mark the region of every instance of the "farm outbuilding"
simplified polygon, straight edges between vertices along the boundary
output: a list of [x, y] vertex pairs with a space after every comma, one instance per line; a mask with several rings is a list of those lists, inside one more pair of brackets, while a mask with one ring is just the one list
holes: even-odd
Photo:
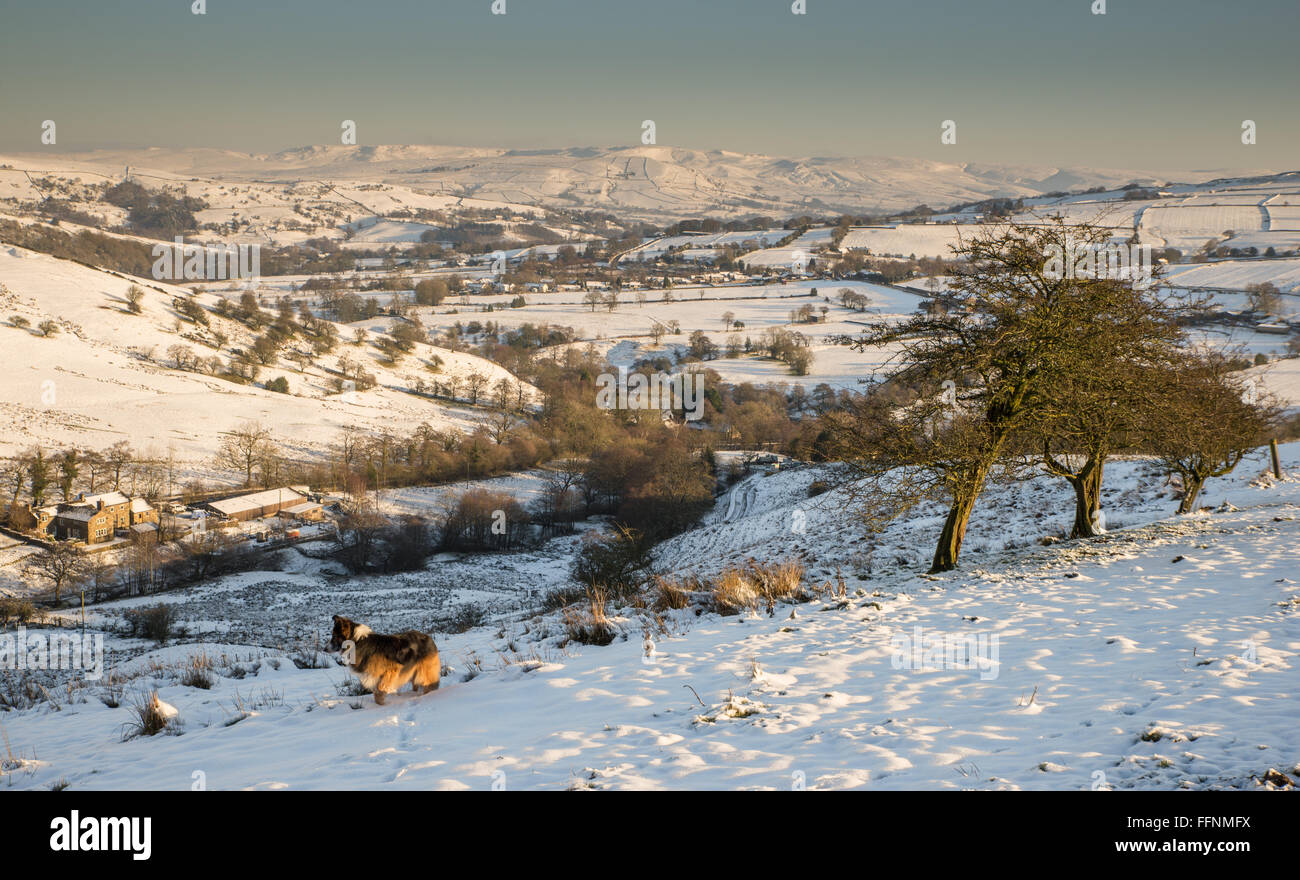
[[277, 513], [280, 518], [291, 519], [300, 522], [321, 522], [324, 517], [324, 512], [321, 504], [308, 501], [283, 508]]
[[239, 521], [246, 521], [276, 514], [285, 509], [306, 503], [308, 499], [293, 489], [285, 487], [203, 503], [202, 509], [222, 518]]

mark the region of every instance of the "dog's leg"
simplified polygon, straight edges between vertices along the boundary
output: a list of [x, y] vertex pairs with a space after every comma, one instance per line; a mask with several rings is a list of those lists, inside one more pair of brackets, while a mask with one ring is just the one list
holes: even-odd
[[376, 705], [385, 705], [386, 695], [383, 690], [376, 686], [374, 690], [374, 694]]
[[422, 685], [423, 693], [428, 693], [438, 688], [441, 670], [439, 656], [435, 648], [431, 656], [427, 657], [421, 665], [421, 668], [415, 680]]
[[421, 689], [418, 681], [412, 680], [412, 691], [418, 694]]

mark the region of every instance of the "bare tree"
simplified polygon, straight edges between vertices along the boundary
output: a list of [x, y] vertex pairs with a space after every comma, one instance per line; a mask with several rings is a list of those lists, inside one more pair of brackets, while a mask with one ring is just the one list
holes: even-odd
[[81, 455], [82, 471], [87, 479], [87, 491], [94, 494], [98, 482], [104, 470], [105, 462], [103, 455], [99, 452], [94, 450], [87, 450]]
[[1280, 290], [1271, 282], [1249, 284], [1246, 289], [1249, 303], [1252, 310], [1270, 314], [1275, 314], [1280, 311], [1281, 301]]
[[87, 570], [85, 559], [74, 543], [61, 541], [36, 556], [27, 566], [28, 571], [35, 576], [49, 582], [52, 588], [54, 607], [59, 605], [62, 591], [75, 585], [85, 576]]
[[142, 311], [142, 302], [144, 298], [144, 292], [138, 285], [131, 285], [126, 292], [126, 296], [128, 311], [134, 314], [140, 314]]
[[510, 408], [512, 400], [513, 390], [510, 380], [507, 378], [502, 378], [493, 387], [493, 404], [499, 409], [504, 410]]
[[109, 447], [103, 454], [108, 469], [112, 476], [113, 486], [113, 491], [119, 491], [123, 469], [133, 460], [133, 453], [129, 441], [121, 440]]
[[221, 441], [217, 455], [217, 463], [220, 467], [244, 473], [244, 486], [251, 486], [254, 469], [262, 461], [271, 442], [269, 429], [257, 422], [246, 422], [226, 434]]
[[175, 369], [182, 370], [189, 369], [196, 359], [193, 350], [190, 346], [180, 344], [176, 344], [168, 347], [167, 352], [168, 357], [170, 358]]
[[461, 381], [459, 376], [450, 373], [446, 378], [442, 385], [446, 395], [450, 400], [456, 400], [456, 394]]
[[131, 543], [126, 552], [121, 578], [125, 585], [128, 595], [137, 595], [143, 592], [151, 592], [161, 586], [163, 573], [158, 542], [154, 540], [136, 540]]
[[508, 441], [513, 435], [520, 422], [519, 418], [508, 409], [498, 409], [490, 414], [482, 423], [495, 445], [501, 445]]
[[1015, 471], [1012, 440], [1051, 410], [1053, 391], [1079, 370], [1102, 371], [1113, 368], [1112, 361], [1089, 362], [1088, 338], [1095, 323], [1107, 320], [1109, 310], [1142, 292], [1112, 293], [1133, 282], [1055, 272], [1049, 258], [1056, 251], [1072, 255], [1080, 247], [1104, 247], [1110, 238], [1109, 230], [1066, 224], [1059, 216], [1036, 226], [1009, 224], [988, 229], [954, 247], [955, 256], [964, 261], [951, 286], [967, 307], [948, 316], [916, 315], [896, 325], [877, 321], [861, 337], [840, 339], [862, 350], [895, 344], [899, 353], [885, 389], [826, 417], [840, 455], [857, 464], [877, 494], [872, 503], [877, 514], [897, 515], [925, 498], [944, 497], [950, 506], [929, 571], [940, 572], [956, 568], [966, 529], [977, 500], [995, 469]]
[[470, 397], [471, 404], [477, 404], [481, 393], [488, 384], [489, 378], [485, 375], [477, 371], [472, 371], [469, 375], [465, 377], [466, 390]]
[[1141, 428], [1143, 439], [1169, 472], [1179, 476], [1182, 484], [1182, 496], [1176, 513], [1185, 514], [1194, 511], [1201, 490], [1207, 480], [1230, 473], [1246, 453], [1264, 443], [1281, 410], [1272, 399], [1260, 392], [1255, 385], [1233, 374], [1231, 361], [1219, 355], [1189, 356], [1183, 362], [1162, 371], [1161, 381], [1155, 384], [1152, 410], [1160, 411], [1163, 417], [1144, 420]]
[[83, 582], [89, 588], [90, 596], [90, 601], [94, 602], [113, 584], [118, 575], [118, 567], [111, 562], [103, 558], [103, 554], [97, 554], [88, 561]]
[[12, 486], [11, 496], [9, 506], [11, 510], [17, 505], [18, 499], [26, 482], [28, 466], [26, 461], [19, 457], [15, 456], [0, 460], [0, 480], [6, 486]]

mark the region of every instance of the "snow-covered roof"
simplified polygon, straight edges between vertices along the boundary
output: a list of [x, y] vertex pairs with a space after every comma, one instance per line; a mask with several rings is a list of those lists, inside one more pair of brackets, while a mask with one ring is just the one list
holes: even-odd
[[141, 498], [132, 498], [131, 503], [130, 511], [136, 513], [152, 511], [152, 507], [148, 502]]
[[74, 508], [62, 511], [57, 514], [59, 518], [75, 520], [75, 521], [88, 522], [95, 516], [102, 512], [96, 508], [89, 506], [82, 506], [80, 505]]
[[94, 495], [84, 496], [83, 499], [86, 503], [94, 505], [101, 503], [106, 506], [127, 503], [130, 499], [120, 492], [114, 491], [115, 492], [102, 493]]
[[289, 488], [281, 488], [264, 491], [208, 503], [208, 506], [224, 515], [230, 516], [247, 511], [260, 509], [269, 505], [301, 502], [305, 500], [300, 494]]

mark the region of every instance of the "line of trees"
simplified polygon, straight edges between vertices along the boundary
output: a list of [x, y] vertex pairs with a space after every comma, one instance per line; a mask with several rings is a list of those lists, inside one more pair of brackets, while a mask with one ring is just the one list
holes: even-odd
[[[129, 441], [122, 440], [100, 450], [73, 447], [51, 452], [38, 445], [18, 454], [0, 460], [0, 484], [8, 495], [6, 520], [13, 529], [30, 528], [31, 522], [28, 506], [38, 507], [50, 503], [72, 501], [79, 492], [123, 491], [153, 499], [166, 492], [177, 474], [177, 463], [172, 453], [143, 452], [133, 449]], [[28, 504], [19, 503], [25, 495]]]
[[824, 416], [834, 456], [852, 463], [870, 500], [870, 518], [881, 524], [927, 499], [946, 498], [949, 508], [931, 563], [932, 573], [956, 567], [970, 517], [988, 480], [1045, 471], [1069, 482], [1076, 496], [1073, 537], [1096, 534], [1105, 464], [1117, 453], [1151, 454], [1182, 481], [1180, 512], [1192, 511], [1205, 480], [1229, 472], [1246, 452], [1266, 441], [1279, 411], [1234, 372], [1240, 365], [1223, 356], [1193, 352], [1180, 328], [1180, 309], [1154, 286], [1086, 273], [1048, 271], [1047, 256], [1058, 248], [1067, 255], [1107, 244], [1110, 231], [1057, 220], [1052, 224], [1030, 227], [1010, 224], [986, 231], [955, 249], [960, 262], [951, 286], [961, 307], [943, 315], [918, 315], [897, 324], [879, 323], [841, 342], [862, 350], [891, 346], [897, 352], [884, 379]]
[[203, 582], [217, 576], [251, 570], [276, 570], [282, 561], [277, 551], [267, 552], [242, 540], [240, 536], [215, 530], [208, 530], [179, 541], [174, 531], [169, 535], [134, 540], [125, 546], [112, 562], [104, 555], [88, 556], [73, 542], [58, 542], [32, 556], [24, 570], [33, 580], [46, 586], [50, 603], [57, 608], [73, 591], [83, 591], [90, 602], [121, 596], [143, 595]]

